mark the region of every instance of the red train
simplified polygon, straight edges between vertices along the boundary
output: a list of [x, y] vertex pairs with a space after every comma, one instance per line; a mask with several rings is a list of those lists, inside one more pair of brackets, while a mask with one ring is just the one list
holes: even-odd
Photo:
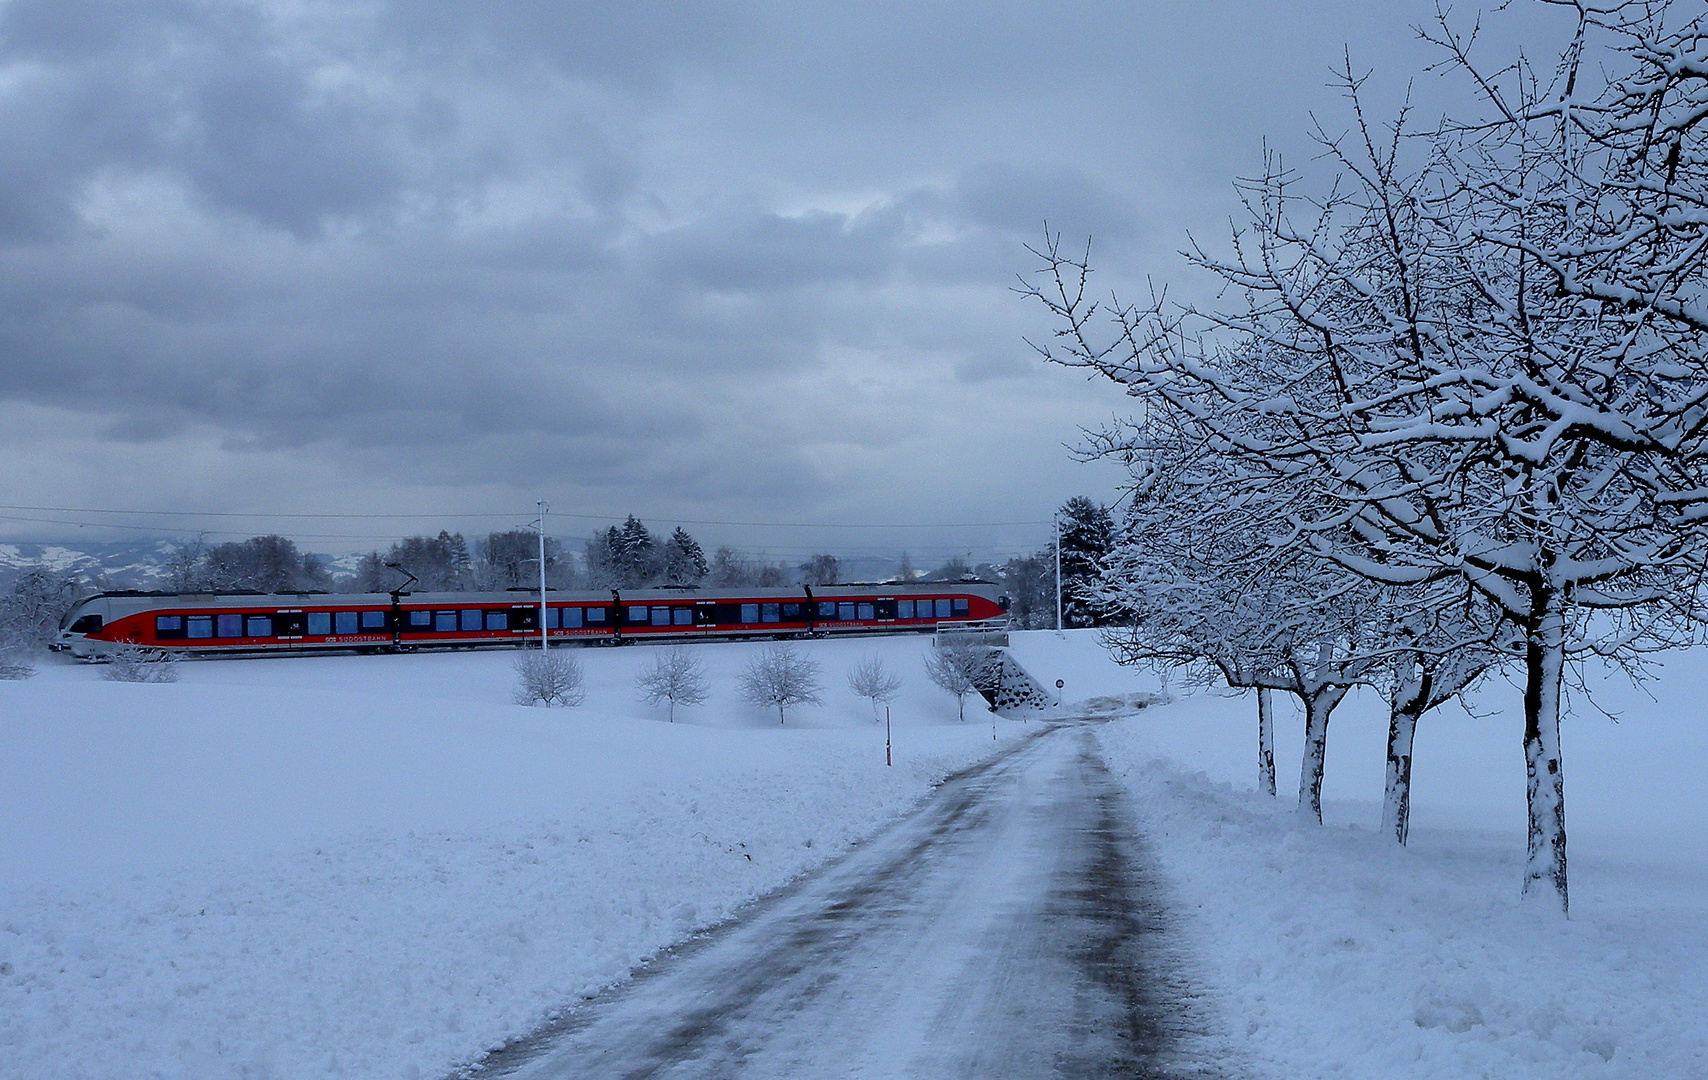
[[[279, 653], [336, 650], [409, 651], [425, 647], [511, 645], [539, 639], [542, 607], [537, 593], [510, 591], [489, 593], [297, 594], [182, 594], [109, 592], [82, 601], [63, 619], [59, 646], [82, 658], [98, 658], [125, 643], [185, 653]], [[999, 619], [1009, 606], [995, 585], [979, 582], [829, 586], [718, 591], [666, 588], [601, 592], [548, 592], [544, 612], [547, 634], [552, 640], [609, 642], [717, 637], [810, 636], [933, 630], [941, 625]]]

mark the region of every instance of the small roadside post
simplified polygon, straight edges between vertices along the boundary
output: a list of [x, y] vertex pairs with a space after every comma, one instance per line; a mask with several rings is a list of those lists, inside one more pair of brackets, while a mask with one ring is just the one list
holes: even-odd
[[890, 708], [887, 704], [885, 707], [886, 748], [886, 766], [893, 766], [891, 750], [891, 731]]

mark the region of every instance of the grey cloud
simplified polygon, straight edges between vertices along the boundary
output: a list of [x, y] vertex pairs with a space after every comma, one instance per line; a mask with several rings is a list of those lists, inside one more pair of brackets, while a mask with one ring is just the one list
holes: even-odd
[[960, 208], [967, 219], [1010, 234], [1021, 235], [1030, 240], [1040, 237], [1047, 219], [1052, 228], [1113, 240], [1125, 240], [1141, 229], [1138, 213], [1129, 201], [1101, 186], [1079, 169], [1064, 165], [1038, 166], [992, 163], [969, 170], [957, 182], [955, 194]]
[[[1226, 20], [1197, 5], [881, 4], [848, 10], [782, 3], [617, 5], [431, 0], [368, 6], [15, 1], [0, 9], [0, 63], [16, 67], [0, 107], [0, 401], [51, 405], [81, 418], [95, 455], [211, 428], [231, 455], [287, 450], [345, 476], [459, 492], [510, 483], [580, 485], [637, 508], [722, 501], [721, 516], [909, 503], [936, 512], [975, 489], [1056, 502], [1063, 473], [1043, 459], [1107, 410], [1094, 387], [1035, 362], [1020, 339], [1039, 323], [1008, 290], [1043, 225], [1097, 237], [1108, 285], [1133, 281], [1169, 255], [1187, 224], [1214, 218], [1206, 188], [1225, 190], [1227, 146], [1252, 155], [1271, 122], [1301, 102], [1269, 100], [1262, 88], [1309, 81], [1253, 30], [1217, 53]], [[81, 216], [87, 191], [100, 184], [171, 194], [99, 222]], [[1329, 16], [1238, 9], [1294, 42]]]
[[822, 211], [792, 217], [763, 211], [753, 213], [723, 215], [667, 232], [655, 244], [661, 273], [718, 291], [794, 288], [841, 281], [872, 281], [892, 265], [898, 238], [891, 224]]

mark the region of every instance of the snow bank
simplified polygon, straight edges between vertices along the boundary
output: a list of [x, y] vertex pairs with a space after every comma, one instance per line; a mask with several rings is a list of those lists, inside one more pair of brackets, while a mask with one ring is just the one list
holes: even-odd
[[1260, 1076], [1550, 1080], [1708, 1077], [1708, 869], [1698, 831], [1708, 806], [1708, 740], [1696, 718], [1708, 657], [1678, 656], [1652, 689], [1658, 701], [1609, 687], [1609, 701], [1625, 708], [1619, 724], [1580, 708], [1567, 724], [1567, 799], [1572, 838], [1573, 919], [1565, 923], [1518, 904], [1524, 837], [1516, 690], [1497, 682], [1479, 696], [1477, 717], [1460, 711], [1427, 717], [1419, 737], [1412, 846], [1405, 851], [1378, 835], [1383, 719], [1378, 702], [1366, 697], [1342, 708], [1330, 725], [1328, 826], [1309, 825], [1292, 812], [1301, 729], [1289, 716], [1278, 744], [1283, 798], [1256, 795], [1253, 700], [1199, 692], [1100, 731], [1106, 755], [1131, 788], [1157, 858], [1174, 885], [1182, 924], [1204, 964], [1202, 979], [1222, 1005], [1231, 1056]]
[[[956, 724], [954, 700], [928, 686], [919, 667], [923, 638], [809, 645], [825, 668], [826, 706], [792, 711], [789, 724], [734, 700], [733, 681], [751, 646], [703, 646], [714, 699], [670, 724], [640, 701], [632, 679], [649, 649], [578, 649], [588, 672], [589, 702], [571, 711], [509, 705], [511, 653], [189, 662], [181, 684], [158, 686], [103, 683], [93, 668], [54, 664], [32, 682], [5, 686], [0, 752], [0, 1077], [55, 1078], [436, 1077], [622, 975], [650, 953], [833, 856], [915, 802], [936, 780], [993, 749], [991, 722]], [[907, 681], [896, 709], [897, 767], [884, 767], [882, 728], [842, 684], [846, 668], [875, 650]]]

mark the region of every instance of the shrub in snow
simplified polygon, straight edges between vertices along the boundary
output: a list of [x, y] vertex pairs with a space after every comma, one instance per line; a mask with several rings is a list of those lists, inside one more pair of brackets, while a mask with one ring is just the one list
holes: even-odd
[[891, 702], [902, 683], [900, 677], [890, 672], [880, 657], [874, 654], [867, 657], [848, 673], [848, 686], [855, 695], [871, 699], [874, 721], [878, 720], [878, 705]]
[[674, 722], [674, 709], [678, 703], [692, 705], [701, 703], [706, 700], [709, 690], [699, 659], [685, 648], [673, 647], [656, 653], [651, 664], [640, 673], [637, 680], [648, 703], [668, 702], [670, 722]]
[[802, 703], [821, 704], [820, 665], [804, 655], [793, 645], [780, 644], [767, 647], [750, 662], [739, 678], [742, 697], [755, 704], [778, 709], [780, 724], [785, 722], [785, 711], [788, 706]]
[[35, 667], [29, 661], [28, 656], [20, 651], [0, 652], [0, 680], [14, 681], [32, 678], [36, 673]]
[[577, 661], [560, 651], [529, 651], [516, 660], [514, 666], [519, 681], [514, 700], [521, 705], [541, 704], [550, 707], [572, 707], [580, 704], [585, 696], [583, 668]]
[[978, 691], [982, 683], [989, 678], [993, 652], [987, 648], [963, 644], [935, 646], [924, 662], [926, 673], [933, 683], [956, 697], [961, 721], [965, 719], [964, 703], [967, 696]]
[[163, 650], [149, 649], [133, 644], [123, 644], [109, 655], [101, 677], [108, 681], [139, 683], [173, 683], [179, 680], [177, 656]]

